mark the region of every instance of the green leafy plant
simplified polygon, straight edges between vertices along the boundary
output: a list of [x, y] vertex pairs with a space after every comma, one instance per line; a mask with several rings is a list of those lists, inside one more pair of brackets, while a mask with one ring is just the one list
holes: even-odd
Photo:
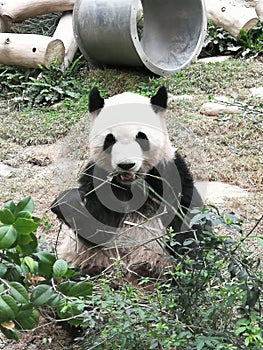
[[207, 33], [200, 56], [203, 57], [217, 55], [223, 55], [232, 54], [238, 51], [239, 49], [236, 39], [233, 37], [221, 27], [217, 27], [212, 24], [214, 23], [209, 22], [207, 28]]
[[85, 280], [79, 281], [71, 281], [70, 278], [76, 274], [63, 259], [56, 259], [55, 255], [49, 252], [40, 250], [37, 237], [35, 235], [37, 228], [45, 223], [44, 219], [40, 219], [33, 216], [34, 203], [30, 197], [25, 197], [17, 204], [12, 201], [6, 202], [0, 212], [0, 219], [1, 223], [0, 228], [0, 331], [8, 338], [19, 340], [18, 330], [23, 329], [33, 329], [38, 325], [39, 319], [39, 313], [38, 308], [46, 306], [53, 307], [59, 316], [68, 318], [69, 322], [83, 312], [85, 304], [80, 300], [84, 296], [90, 295], [92, 291], [92, 287], [91, 283]]
[[154, 95], [156, 92], [161, 83], [158, 79], [153, 79], [155, 78], [151, 79], [150, 78], [149, 82], [141, 82], [138, 84], [136, 89], [135, 92], [142, 95], [146, 97], [150, 97]]
[[242, 29], [240, 32], [239, 39], [238, 37], [238, 42], [243, 49], [242, 54], [242, 56], [253, 55], [257, 55], [263, 52], [263, 21], [260, 21], [258, 24], [253, 27], [248, 31], [246, 29]]
[[[262, 331], [262, 312], [261, 308], [262, 296], [262, 272], [257, 259], [253, 259], [250, 252], [244, 242], [244, 238], [234, 240], [228, 235], [240, 234], [243, 222], [232, 213], [221, 213], [214, 206], [196, 211], [192, 224], [199, 222], [203, 224], [209, 221], [213, 226], [216, 232], [207, 234], [204, 241], [199, 242], [200, 246], [194, 257], [178, 258], [171, 263], [171, 267], [166, 273], [166, 278], [155, 282], [147, 278], [142, 278], [139, 289], [129, 284], [123, 283], [115, 290], [112, 285], [116, 271], [106, 278], [97, 281], [96, 294], [90, 298], [90, 303], [83, 326], [87, 328], [85, 336], [81, 339], [82, 349], [172, 349], [176, 348], [181, 350], [244, 349], [258, 350], [263, 346]], [[216, 235], [218, 229], [224, 230], [225, 234]], [[171, 239], [174, 234], [170, 231]], [[152, 283], [152, 288], [148, 287]]]
[[221, 27], [215, 27], [212, 23], [208, 23], [207, 32], [207, 36], [206, 36], [201, 54], [201, 57], [211, 56], [218, 55], [226, 55], [231, 54], [238, 58], [240, 56], [245, 57], [252, 56], [256, 56], [262, 53], [263, 45], [263, 21], [258, 21], [260, 22], [249, 30], [241, 29], [239, 36], [235, 38]]
[[[30, 105], [50, 105], [65, 99], [69, 98], [74, 99], [79, 97], [79, 93], [81, 90], [80, 84], [75, 80], [74, 75], [81, 57], [81, 55], [68, 69], [64, 71], [59, 67], [57, 65], [54, 61], [49, 68], [41, 67], [41, 74], [36, 77], [29, 77], [28, 81], [24, 83], [25, 89], [21, 99], [25, 104]], [[21, 98], [16, 98], [16, 101], [19, 102]]]
[[31, 69], [9, 67], [0, 65], [1, 88], [0, 93], [3, 96], [13, 97], [13, 104], [32, 107], [33, 106], [48, 106], [63, 100], [79, 98], [82, 88], [80, 82], [75, 77], [77, 70], [80, 68], [82, 56], [79, 56], [66, 70], [62, 70], [54, 61], [49, 68], [41, 67], [38, 69]]

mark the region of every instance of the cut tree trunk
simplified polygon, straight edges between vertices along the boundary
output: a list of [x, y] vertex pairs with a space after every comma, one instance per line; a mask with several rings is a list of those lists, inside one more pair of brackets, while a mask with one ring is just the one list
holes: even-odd
[[62, 12], [72, 10], [74, 5], [75, 0], [2, 0], [0, 4], [0, 16], [9, 21], [22, 21], [28, 18], [52, 12]]
[[32, 34], [22, 34], [4, 33], [0, 33], [0, 63], [8, 65], [18, 65], [27, 67], [36, 68], [40, 65], [47, 67], [49, 67], [54, 60], [59, 65], [61, 65], [64, 59], [65, 50], [63, 42], [60, 40], [45, 36]]
[[0, 33], [6, 32], [8, 29], [8, 25], [7, 21], [5, 21], [1, 16], [0, 18]]
[[73, 29], [72, 21], [73, 19], [72, 12], [65, 12], [60, 19], [60, 20], [54, 34], [53, 35], [53, 39], [59, 39], [63, 42], [65, 49], [65, 53], [64, 60], [61, 66], [61, 67], [64, 71], [69, 65], [73, 59], [77, 50], [78, 46], [74, 36]]
[[254, 7], [250, 5], [248, 1], [244, 0], [206, 0], [206, 4], [207, 12], [208, 16], [216, 26], [221, 26], [233, 36], [236, 37], [239, 35], [241, 29], [246, 29], [248, 30], [254, 26], [259, 20], [259, 19]]

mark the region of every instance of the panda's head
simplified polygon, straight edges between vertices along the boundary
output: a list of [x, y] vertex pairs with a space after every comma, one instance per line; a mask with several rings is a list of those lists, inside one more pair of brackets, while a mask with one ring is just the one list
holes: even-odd
[[89, 111], [92, 117], [92, 123], [89, 140], [90, 148], [90, 156], [91, 160], [110, 175], [114, 176], [120, 182], [124, 184], [129, 184], [139, 177], [142, 177], [159, 164], [164, 163], [172, 159], [174, 152], [170, 143], [168, 135], [164, 116], [167, 105], [167, 92], [165, 87], [161, 87], [155, 95], [149, 99], [133, 93], [126, 93], [114, 96], [104, 101], [96, 87], [92, 89], [89, 96]]

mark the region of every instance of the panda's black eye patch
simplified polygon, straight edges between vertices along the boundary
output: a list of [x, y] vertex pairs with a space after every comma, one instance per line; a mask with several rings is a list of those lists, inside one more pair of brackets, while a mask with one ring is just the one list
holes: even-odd
[[143, 151], [148, 151], [150, 148], [150, 146], [148, 138], [146, 134], [142, 132], [138, 132], [138, 134], [136, 136], [136, 140], [139, 144]]
[[110, 147], [114, 145], [116, 141], [116, 140], [113, 134], [112, 135], [111, 133], [107, 135], [104, 141], [103, 150], [103, 151], [110, 150]]

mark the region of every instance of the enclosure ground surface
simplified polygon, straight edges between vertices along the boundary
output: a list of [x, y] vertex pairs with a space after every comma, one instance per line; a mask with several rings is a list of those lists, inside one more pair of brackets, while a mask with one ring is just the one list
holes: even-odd
[[[123, 70], [97, 70], [89, 72], [80, 72], [79, 79], [88, 86], [97, 85], [110, 95], [128, 90], [142, 92], [142, 86], [153, 86], [153, 90], [159, 85], [166, 84], [171, 95], [167, 119], [170, 136], [173, 143], [185, 156], [197, 180], [219, 181], [233, 185], [237, 185], [248, 192], [248, 196], [236, 198], [234, 194], [225, 199], [222, 191], [217, 204], [221, 210], [233, 211], [244, 220], [244, 235], [255, 225], [262, 212], [262, 152], [263, 146], [261, 114], [251, 113], [251, 109], [262, 111], [262, 98], [253, 97], [250, 88], [263, 86], [262, 62], [252, 61], [233, 61], [216, 64], [195, 64], [173, 77], [151, 80], [145, 73]], [[41, 217], [45, 214], [51, 225], [51, 229], [47, 235], [40, 230], [39, 234], [46, 245], [51, 246], [56, 242], [59, 224], [49, 210], [50, 205], [57, 194], [65, 188], [76, 185], [79, 172], [88, 157], [87, 134], [89, 122], [88, 116], [84, 114], [86, 97], [71, 104], [61, 103], [48, 109], [14, 110], [11, 100], [0, 99], [0, 162], [8, 166], [9, 176], [0, 176], [1, 203], [11, 199], [17, 200], [29, 195], [35, 200], [35, 215]], [[73, 333], [59, 324], [56, 324], [45, 316], [37, 330], [22, 333], [20, 343], [15, 343], [0, 336], [0, 349], [11, 350], [20, 350], [77, 349], [77, 345], [72, 345]], [[202, 116], [199, 112], [201, 105], [211, 97], [222, 96], [234, 99], [234, 103], [242, 104], [243, 108], [239, 114], [214, 117]], [[187, 97], [179, 99], [175, 96], [187, 95]], [[255, 252], [261, 255], [260, 250], [256, 247]], [[257, 234], [263, 228], [258, 226]], [[257, 244], [251, 241], [247, 244]]]

